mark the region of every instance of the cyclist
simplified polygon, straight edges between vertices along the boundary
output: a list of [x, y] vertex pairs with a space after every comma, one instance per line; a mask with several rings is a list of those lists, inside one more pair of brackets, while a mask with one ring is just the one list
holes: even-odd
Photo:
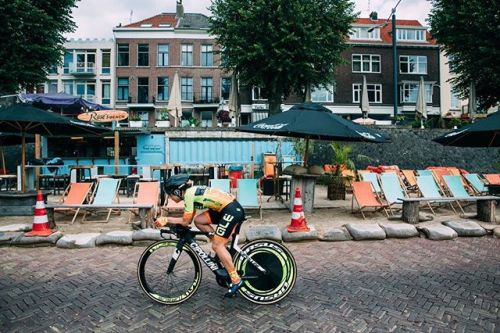
[[[231, 282], [229, 289], [225, 296], [230, 297], [234, 296], [243, 283], [234, 266], [231, 256], [226, 247], [229, 238], [237, 226], [245, 220], [245, 214], [242, 207], [231, 194], [225, 192], [219, 189], [203, 186], [192, 186], [188, 176], [184, 174], [179, 174], [171, 177], [165, 183], [164, 188], [169, 198], [177, 203], [184, 200], [184, 210], [183, 217], [160, 217], [155, 223], [159, 228], [168, 224], [176, 224], [187, 226], [194, 220], [195, 225], [202, 231], [210, 233], [210, 237], [213, 250], [217, 255], [230, 276]], [[196, 210], [204, 209], [204, 211], [196, 215]], [[211, 224], [217, 224], [215, 231]]]

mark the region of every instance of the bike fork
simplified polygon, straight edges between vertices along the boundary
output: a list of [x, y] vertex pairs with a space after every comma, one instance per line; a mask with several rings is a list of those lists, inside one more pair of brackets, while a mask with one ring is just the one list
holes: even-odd
[[177, 245], [175, 252], [173, 253], [167, 269], [167, 274], [171, 274], [173, 271], [176, 263], [182, 251], [182, 249], [185, 243], [184, 241], [180, 240]]

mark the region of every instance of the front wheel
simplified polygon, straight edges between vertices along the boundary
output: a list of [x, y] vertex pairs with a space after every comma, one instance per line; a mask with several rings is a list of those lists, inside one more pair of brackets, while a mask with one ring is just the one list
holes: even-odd
[[[199, 259], [187, 245], [183, 245], [182, 252], [177, 250], [178, 240], [163, 240], [152, 244], [144, 251], [139, 260], [137, 273], [140, 286], [149, 298], [160, 303], [170, 305], [182, 303], [191, 297], [198, 289], [201, 283], [202, 273], [201, 264]], [[167, 268], [175, 263], [171, 273], [167, 273]]]
[[[240, 294], [249, 301], [259, 304], [270, 304], [278, 302], [288, 295], [294, 286], [297, 275], [297, 271], [295, 259], [289, 250], [284, 246], [276, 242], [268, 240], [257, 240], [247, 244], [242, 248], [241, 252], [236, 255], [234, 259], [236, 269], [241, 275], [244, 282], [243, 286], [239, 290]], [[258, 267], [251, 262], [254, 261], [267, 271], [265, 273], [261, 272]]]

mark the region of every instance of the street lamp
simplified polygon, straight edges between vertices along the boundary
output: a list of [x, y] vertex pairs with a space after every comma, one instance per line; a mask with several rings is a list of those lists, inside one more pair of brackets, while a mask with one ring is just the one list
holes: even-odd
[[398, 67], [396, 41], [397, 43], [396, 18], [396, 9], [402, 0], [399, 0], [395, 6], [391, 9], [391, 15], [387, 19], [382, 25], [376, 26], [369, 29], [368, 28], [368, 32], [372, 32], [376, 28], [380, 27], [384, 27], [388, 25], [389, 20], [392, 16], [392, 40], [393, 62], [393, 95], [394, 93], [393, 100], [393, 116], [395, 120], [398, 112], [398, 98], [397, 94], [398, 90], [397, 82], [398, 78]]

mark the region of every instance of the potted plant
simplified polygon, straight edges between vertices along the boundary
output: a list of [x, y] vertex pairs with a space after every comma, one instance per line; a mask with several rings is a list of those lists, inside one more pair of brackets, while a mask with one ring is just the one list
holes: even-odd
[[345, 169], [354, 170], [354, 162], [350, 159], [350, 155], [352, 151], [352, 147], [348, 145], [331, 142], [330, 145], [333, 154], [332, 159], [332, 164], [335, 165], [333, 172], [329, 173], [328, 179], [327, 196], [328, 200], [345, 200], [346, 188], [345, 182], [345, 178], [342, 174], [342, 170]]
[[155, 126], [158, 127], [170, 127], [169, 114], [167, 110], [165, 109], [161, 109], [159, 113], [158, 119], [156, 121]]
[[193, 117], [192, 117], [187, 121], [189, 122], [189, 126], [192, 127], [197, 127], [202, 123], [199, 120]]
[[142, 127], [142, 121], [139, 115], [137, 114], [131, 114], [133, 115], [129, 116], [129, 127]]

